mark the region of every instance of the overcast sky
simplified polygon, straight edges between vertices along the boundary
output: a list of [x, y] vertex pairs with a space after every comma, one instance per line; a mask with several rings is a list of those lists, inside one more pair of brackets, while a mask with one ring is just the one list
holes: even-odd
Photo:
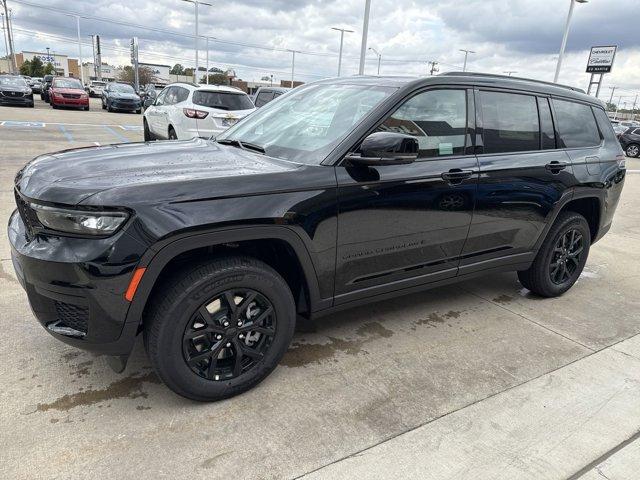
[[[462, 47], [476, 51], [469, 59], [468, 70], [497, 73], [515, 69], [517, 75], [551, 81], [570, 0], [372, 0], [368, 45], [382, 52], [381, 74], [426, 75], [428, 60], [440, 61], [440, 72], [461, 70], [463, 59]], [[251, 47], [246, 44], [303, 51], [296, 55], [296, 79], [306, 81], [336, 75], [339, 34], [330, 27], [345, 27], [356, 31], [345, 35], [343, 75], [357, 74], [364, 4], [364, 0], [206, 0], [215, 6], [200, 6], [200, 35], [219, 38], [221, 42], [211, 41], [210, 66], [232, 67], [243, 80], [258, 80], [262, 75], [274, 74], [276, 79], [290, 78], [291, 54], [285, 51], [272, 51]], [[190, 35], [194, 34], [194, 5], [180, 0], [7, 0], [13, 10], [16, 50], [44, 50], [48, 48], [77, 58], [75, 19], [58, 12], [71, 12], [101, 19], [81, 18], [85, 59], [91, 56], [89, 34], [101, 34], [104, 60], [116, 65], [128, 63], [127, 47], [131, 36], [139, 36], [141, 61], [150, 63], [194, 65], [194, 39], [144, 27]], [[601, 96], [608, 100], [611, 84], [619, 87], [617, 94], [633, 96], [640, 90], [640, 0], [592, 0], [575, 6], [561, 82], [587, 88], [588, 77], [585, 70], [589, 46], [618, 44], [619, 48], [613, 73], [606, 76]], [[378, 59], [372, 51], [367, 54], [366, 73], [376, 73]], [[58, 11], [44, 10], [25, 3], [52, 7]], [[111, 23], [107, 20], [134, 23], [140, 27]], [[203, 51], [200, 64], [206, 62]], [[201, 40], [202, 51], [206, 42]]]

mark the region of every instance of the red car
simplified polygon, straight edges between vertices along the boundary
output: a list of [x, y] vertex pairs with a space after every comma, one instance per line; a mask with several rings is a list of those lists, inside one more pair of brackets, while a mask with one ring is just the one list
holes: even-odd
[[54, 77], [49, 92], [50, 105], [55, 109], [61, 106], [79, 107], [85, 110], [89, 110], [89, 97], [79, 80], [74, 78], [58, 77]]

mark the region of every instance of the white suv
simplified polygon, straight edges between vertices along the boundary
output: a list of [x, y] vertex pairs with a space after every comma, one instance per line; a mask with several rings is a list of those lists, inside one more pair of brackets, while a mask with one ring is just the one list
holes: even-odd
[[162, 90], [152, 105], [145, 110], [143, 123], [145, 141], [157, 139], [190, 139], [196, 137], [207, 138], [219, 134], [256, 109], [254, 105], [247, 94], [233, 87], [223, 86], [199, 85], [187, 83], [174, 83]]

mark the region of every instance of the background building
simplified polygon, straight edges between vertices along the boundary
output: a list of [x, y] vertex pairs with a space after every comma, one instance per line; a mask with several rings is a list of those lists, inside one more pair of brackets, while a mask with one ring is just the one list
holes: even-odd
[[51, 63], [55, 68], [57, 75], [79, 78], [79, 71], [78, 60], [70, 58], [66, 55], [58, 54], [54, 52], [42, 52], [24, 51], [16, 54], [16, 59], [18, 70], [25, 61], [38, 57], [44, 64]]

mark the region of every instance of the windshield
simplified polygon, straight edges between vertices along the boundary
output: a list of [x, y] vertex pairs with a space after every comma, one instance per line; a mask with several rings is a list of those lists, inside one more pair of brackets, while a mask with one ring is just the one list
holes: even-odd
[[115, 92], [126, 93], [135, 93], [135, 92], [132, 86], [125, 84], [112, 84], [111, 86], [111, 90]]
[[299, 87], [277, 101], [269, 103], [238, 124], [217, 137], [217, 140], [237, 140], [262, 147], [268, 155], [279, 158], [309, 164], [319, 164], [368, 112], [397, 89], [387, 87], [337, 84], [338, 85], [321, 84]]
[[83, 88], [79, 81], [75, 79], [63, 78], [57, 78], [53, 80], [53, 86], [59, 88], [72, 88], [81, 89]]
[[27, 86], [26, 82], [23, 78], [19, 77], [0, 77], [0, 85], [7, 85], [19, 87], [23, 87]]
[[92, 84], [90, 85], [95, 86], [103, 86], [107, 85], [103, 82], [94, 81], [90, 83]]
[[250, 99], [246, 94], [240, 93], [233, 93], [198, 90], [193, 93], [193, 103], [197, 105], [225, 110], [242, 110], [253, 109], [254, 106]]

